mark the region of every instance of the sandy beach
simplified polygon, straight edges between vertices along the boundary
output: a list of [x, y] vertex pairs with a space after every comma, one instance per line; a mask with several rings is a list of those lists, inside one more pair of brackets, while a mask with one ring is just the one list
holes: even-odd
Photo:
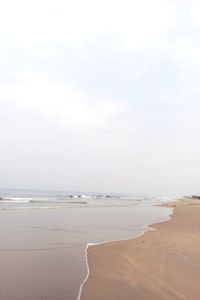
[[95, 246], [90, 246], [88, 250], [88, 260], [90, 271], [89, 277], [84, 286], [82, 291], [81, 300], [119, 300], [123, 299], [128, 300], [143, 300], [168, 299], [173, 300], [177, 299], [190, 300], [194, 300], [199, 299], [200, 293], [200, 204], [200, 200], [195, 200], [185, 199], [180, 201], [176, 202], [171, 220], [150, 226], [156, 230], [150, 230], [143, 235], [137, 238], [123, 241], [112, 242]]

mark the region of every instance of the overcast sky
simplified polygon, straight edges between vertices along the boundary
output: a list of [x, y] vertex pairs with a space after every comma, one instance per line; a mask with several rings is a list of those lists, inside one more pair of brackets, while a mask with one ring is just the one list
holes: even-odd
[[0, 16], [0, 187], [53, 189], [58, 190], [102, 192], [149, 193], [166, 195], [200, 193], [200, 187], [200, 2], [196, 0], [142, 0], [138, 1], [96, 0], [37, 0], [33, 1], [21, 0], [8, 0], [1, 3]]

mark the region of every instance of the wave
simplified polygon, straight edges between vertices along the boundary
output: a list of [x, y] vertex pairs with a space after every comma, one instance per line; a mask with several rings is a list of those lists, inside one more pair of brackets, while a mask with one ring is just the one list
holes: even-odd
[[13, 197], [3, 197], [5, 198], [0, 198], [0, 203], [68, 203], [77, 204], [75, 203], [82, 204], [87, 204], [87, 202], [85, 201], [80, 201], [82, 199], [77, 199], [78, 201], [70, 201], [72, 200], [68, 198], [63, 199], [55, 198], [31, 198]]
[[80, 208], [86, 208], [84, 207], [92, 208], [97, 207], [95, 208], [102, 207], [131, 207], [139, 205], [143, 205], [146, 206], [160, 204], [173, 201], [173, 198], [165, 197], [160, 197], [156, 198], [150, 197], [137, 197], [139, 196], [131, 197], [125, 197], [117, 198], [114, 196], [108, 199], [106, 198], [101, 199], [97, 198], [92, 198], [94, 199], [84, 197], [80, 198], [81, 197], [76, 197], [72, 198], [71, 196], [49, 197], [21, 197], [17, 196], [15, 197], [11, 196], [7, 196], [0, 199], [0, 210], [19, 210], [54, 209]]
[[5, 197], [7, 198], [2, 198], [0, 199], [0, 203], [29, 203], [30, 201], [29, 199], [25, 198], [9, 198]]

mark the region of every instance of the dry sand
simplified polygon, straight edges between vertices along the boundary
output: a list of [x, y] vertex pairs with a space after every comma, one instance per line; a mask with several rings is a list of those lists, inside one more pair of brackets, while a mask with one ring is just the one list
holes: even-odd
[[90, 271], [89, 277], [83, 288], [81, 300], [163, 300], [167, 299], [174, 300], [182, 299], [187, 300], [196, 300], [200, 299], [200, 200], [184, 200], [176, 203], [173, 215], [170, 221], [150, 226], [156, 230], [146, 232], [143, 236], [126, 241], [122, 241], [112, 242], [95, 246], [90, 246], [88, 250], [88, 256]]

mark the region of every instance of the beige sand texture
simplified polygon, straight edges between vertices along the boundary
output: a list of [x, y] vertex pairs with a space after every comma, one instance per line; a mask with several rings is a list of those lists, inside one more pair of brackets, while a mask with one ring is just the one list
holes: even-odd
[[151, 226], [156, 230], [146, 232], [143, 236], [126, 241], [118, 241], [89, 247], [88, 252], [88, 256], [90, 271], [90, 275], [83, 288], [81, 300], [166, 300], [176, 300], [180, 299], [189, 300], [196, 300], [200, 299], [200, 200], [184, 200], [176, 203], [173, 215], [170, 221], [165, 222]]

